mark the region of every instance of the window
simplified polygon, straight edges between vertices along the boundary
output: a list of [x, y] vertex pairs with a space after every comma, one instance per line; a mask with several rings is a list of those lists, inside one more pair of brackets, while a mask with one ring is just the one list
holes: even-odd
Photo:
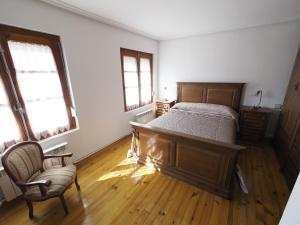
[[126, 49], [121, 48], [121, 53], [122, 75], [123, 79], [124, 101], [125, 111], [129, 111], [145, 105], [149, 104], [153, 102], [152, 92], [153, 88], [152, 73], [152, 61], [153, 57], [152, 54]]
[[0, 150], [4, 150], [5, 148], [5, 143], [14, 140], [19, 140], [21, 139], [21, 135], [19, 129], [18, 124], [15, 118], [5, 90], [3, 82], [0, 76], [0, 128]]
[[6, 148], [9, 143], [21, 140], [41, 140], [67, 131], [76, 127], [75, 117], [67, 82], [66, 73], [62, 50], [59, 37], [54, 35], [47, 34], [4, 25], [0, 25], [0, 48], [1, 46], [0, 66], [0, 151]]

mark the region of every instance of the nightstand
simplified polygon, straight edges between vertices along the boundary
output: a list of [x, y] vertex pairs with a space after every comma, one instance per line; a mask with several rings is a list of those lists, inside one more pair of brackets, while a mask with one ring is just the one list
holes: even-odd
[[160, 116], [169, 111], [171, 107], [175, 105], [176, 101], [175, 100], [171, 101], [165, 101], [157, 100], [155, 104], [156, 117]]
[[262, 143], [265, 137], [265, 133], [270, 115], [272, 114], [272, 110], [267, 108], [252, 109], [254, 108], [250, 106], [243, 106], [240, 110], [240, 120], [239, 124], [240, 128], [239, 135], [239, 140], [242, 142], [252, 143], [257, 144]]

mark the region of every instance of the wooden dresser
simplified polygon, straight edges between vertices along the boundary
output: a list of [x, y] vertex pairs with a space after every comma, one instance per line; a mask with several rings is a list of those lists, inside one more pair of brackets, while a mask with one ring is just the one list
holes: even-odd
[[175, 100], [171, 101], [163, 101], [157, 100], [155, 105], [156, 115], [157, 117], [162, 115], [170, 110], [171, 107], [175, 105], [176, 101]]
[[241, 142], [252, 143], [257, 144], [262, 143], [265, 137], [266, 128], [268, 123], [269, 118], [272, 112], [272, 110], [265, 108], [253, 109], [253, 107], [247, 106], [243, 106], [240, 110], [240, 120], [239, 124], [240, 126], [239, 139]]
[[298, 124], [298, 128], [290, 149], [288, 152], [287, 157], [286, 163], [283, 169], [283, 171], [285, 175], [288, 185], [291, 189], [293, 187], [295, 183], [297, 178], [300, 171], [300, 127]]
[[300, 134], [300, 70], [300, 51], [299, 49], [295, 62], [292, 74], [287, 91], [281, 113], [278, 126], [275, 140], [276, 148], [279, 158], [280, 165], [290, 189], [292, 189], [299, 173], [300, 165], [300, 140], [299, 142]]

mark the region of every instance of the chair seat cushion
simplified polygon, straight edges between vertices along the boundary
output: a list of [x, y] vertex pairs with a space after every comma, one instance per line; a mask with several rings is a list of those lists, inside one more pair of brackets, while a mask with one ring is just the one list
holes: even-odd
[[42, 200], [50, 197], [57, 196], [61, 195], [72, 183], [74, 181], [76, 174], [76, 167], [73, 165], [67, 165], [69, 166], [61, 167], [57, 167], [46, 170], [45, 171], [30, 179], [29, 182], [31, 182], [41, 180], [51, 180], [51, 185], [47, 188], [47, 192], [46, 196], [42, 196], [39, 187], [37, 186], [28, 187], [24, 195], [25, 199], [38, 200]]

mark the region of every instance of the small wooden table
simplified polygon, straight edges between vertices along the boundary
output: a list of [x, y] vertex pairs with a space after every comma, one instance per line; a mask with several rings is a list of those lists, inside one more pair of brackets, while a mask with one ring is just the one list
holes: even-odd
[[168, 112], [172, 106], [174, 106], [176, 102], [176, 100], [166, 101], [168, 100], [157, 100], [155, 103], [156, 118], [157, 117], [163, 115], [163, 114]]
[[270, 115], [272, 114], [272, 110], [268, 108], [262, 108], [254, 109], [253, 107], [249, 106], [242, 106], [240, 110], [240, 120], [239, 124], [240, 128], [239, 135], [239, 140], [242, 142], [250, 143], [255, 144], [259, 144], [263, 142]]

